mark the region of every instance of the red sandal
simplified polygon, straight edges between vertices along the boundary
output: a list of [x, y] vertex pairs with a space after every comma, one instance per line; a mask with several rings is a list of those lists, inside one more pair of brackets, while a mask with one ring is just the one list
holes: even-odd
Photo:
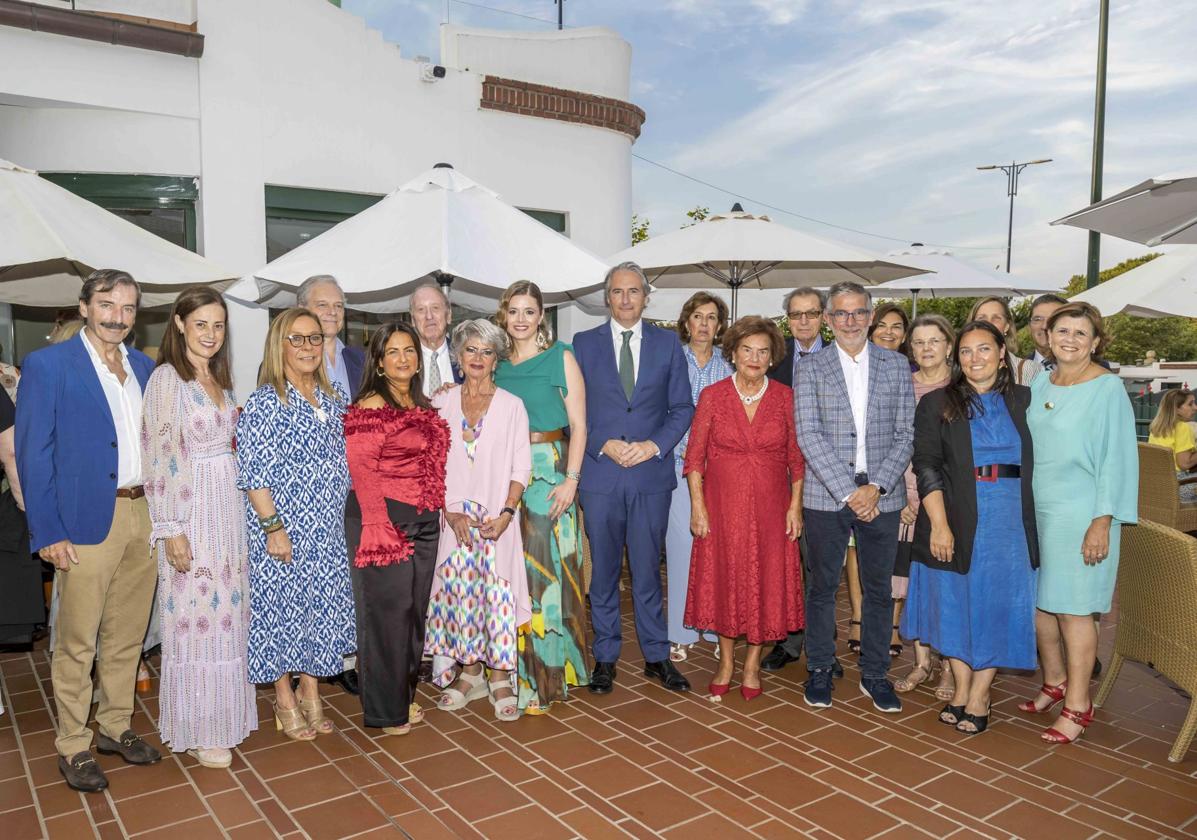
[[1042, 740], [1055, 744], [1069, 744], [1079, 739], [1094, 717], [1094, 708], [1091, 703], [1086, 712], [1080, 712], [1070, 709], [1066, 706], [1062, 707], [1061, 716], [1081, 726], [1081, 731], [1075, 736], [1070, 738], [1053, 727], [1046, 729], [1041, 735]]
[[1019, 704], [1017, 708], [1021, 712], [1028, 714], [1040, 714], [1045, 713], [1064, 700], [1067, 686], [1067, 679], [1055, 687], [1045, 683], [1039, 688], [1039, 693], [1049, 697], [1052, 701], [1049, 705], [1041, 709], [1035, 706], [1035, 698]]

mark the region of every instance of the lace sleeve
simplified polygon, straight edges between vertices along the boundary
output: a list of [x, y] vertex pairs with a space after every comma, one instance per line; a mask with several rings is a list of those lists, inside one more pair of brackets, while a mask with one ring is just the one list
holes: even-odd
[[141, 440], [145, 477], [145, 489], [148, 508], [152, 523], [151, 545], [161, 539], [182, 534], [190, 517], [193, 492], [192, 464], [185, 433], [186, 413], [182, 380], [171, 365], [162, 365], [153, 373], [145, 391]]

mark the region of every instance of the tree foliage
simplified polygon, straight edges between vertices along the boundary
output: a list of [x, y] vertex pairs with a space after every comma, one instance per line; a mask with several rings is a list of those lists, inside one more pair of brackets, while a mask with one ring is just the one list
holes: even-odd
[[649, 230], [650, 226], [650, 220], [646, 218], [641, 217], [637, 214], [633, 214], [631, 225], [631, 244], [635, 245], [647, 240], [650, 236]]

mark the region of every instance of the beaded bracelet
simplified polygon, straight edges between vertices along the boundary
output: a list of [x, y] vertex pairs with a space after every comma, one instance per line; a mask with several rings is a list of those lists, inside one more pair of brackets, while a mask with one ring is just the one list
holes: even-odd
[[259, 526], [263, 532], [268, 534], [281, 529], [284, 527], [280, 515], [278, 512], [267, 517], [258, 517], [258, 522]]

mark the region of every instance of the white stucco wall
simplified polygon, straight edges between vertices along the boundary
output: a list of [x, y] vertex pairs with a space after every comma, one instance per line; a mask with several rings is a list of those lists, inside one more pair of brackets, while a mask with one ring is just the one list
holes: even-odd
[[[199, 251], [240, 274], [251, 272], [265, 263], [264, 186], [271, 185], [385, 194], [436, 162], [448, 162], [518, 206], [567, 213], [571, 238], [596, 253], [606, 255], [627, 246], [631, 211], [630, 138], [616, 131], [479, 109], [482, 75], [487, 72], [626, 98], [631, 48], [611, 31], [593, 30], [560, 44], [551, 36], [486, 38], [484, 32], [447, 33], [483, 72], [450, 69], [445, 79], [430, 83], [420, 80], [420, 67], [358, 18], [320, 0], [196, 0], [196, 21], [205, 39], [205, 56], [197, 60], [0, 26], [0, 157], [44, 170], [199, 176], [198, 229]], [[253, 388], [267, 314], [237, 306], [232, 317], [238, 396]], [[565, 337], [594, 319], [563, 313], [558, 322]]]

